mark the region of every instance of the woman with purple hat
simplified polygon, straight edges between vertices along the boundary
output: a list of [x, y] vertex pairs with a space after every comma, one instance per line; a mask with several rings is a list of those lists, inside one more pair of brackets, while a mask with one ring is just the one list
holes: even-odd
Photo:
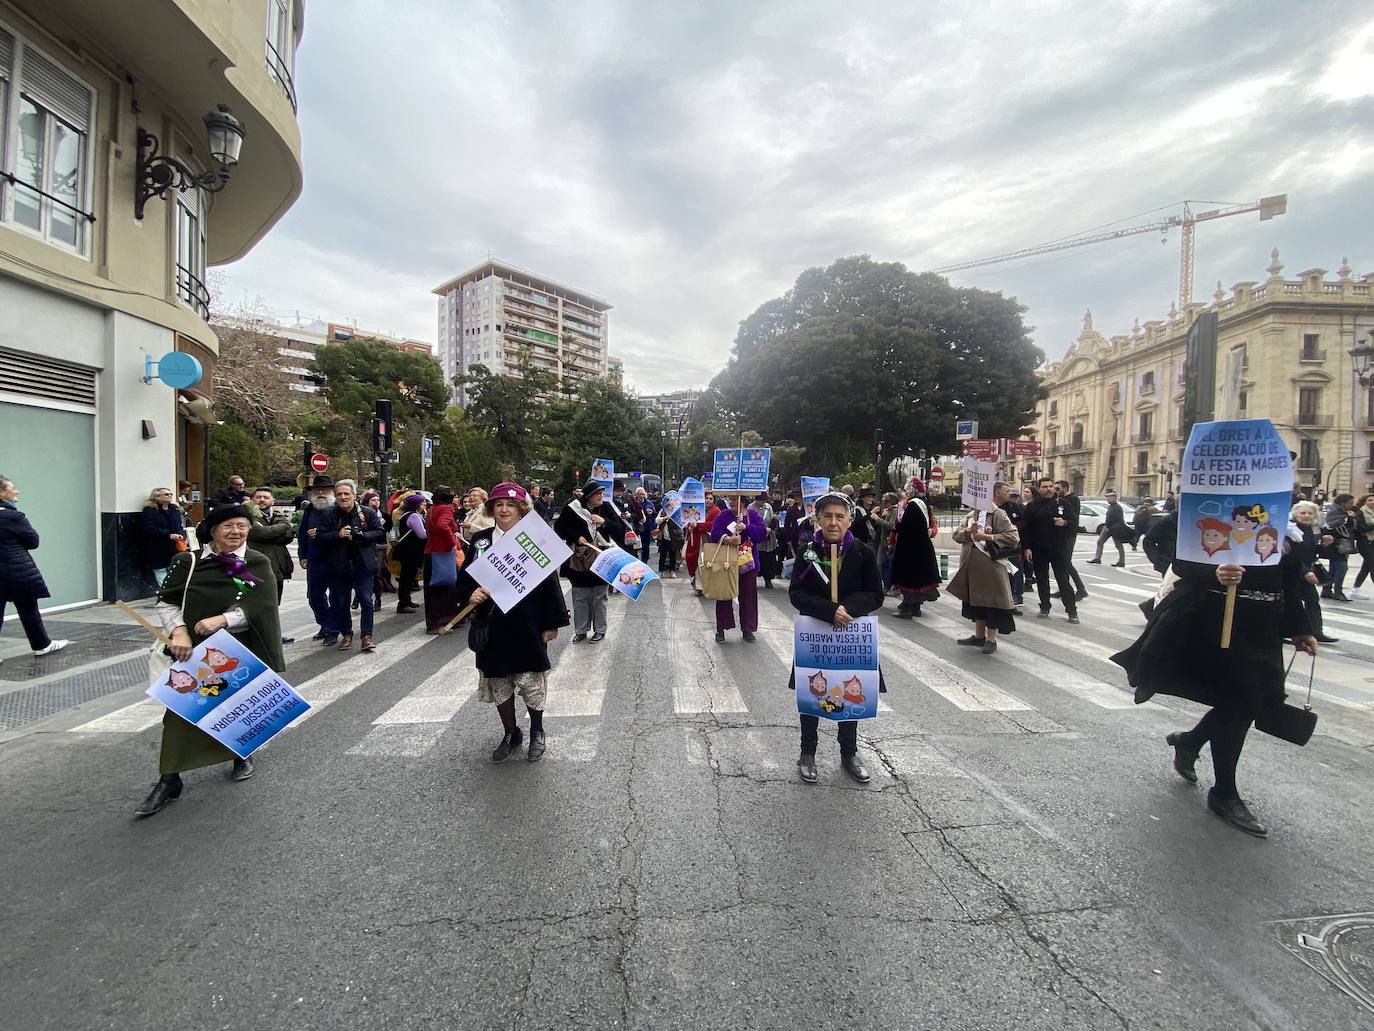
[[526, 491], [516, 483], [498, 483], [484, 502], [486, 513], [495, 524], [474, 534], [458, 583], [460, 605], [477, 604], [469, 639], [479, 673], [478, 698], [483, 702], [495, 704], [503, 726], [503, 739], [491, 755], [494, 763], [504, 762], [525, 740], [516, 718], [515, 694], [522, 696], [531, 721], [527, 759], [532, 763], [541, 760], [546, 748], [542, 719], [546, 701], [549, 669], [548, 644], [556, 639], [559, 628], [569, 625], [570, 618], [557, 576], [548, 576], [505, 613], [491, 599], [490, 593], [473, 579], [467, 569], [533, 509]]

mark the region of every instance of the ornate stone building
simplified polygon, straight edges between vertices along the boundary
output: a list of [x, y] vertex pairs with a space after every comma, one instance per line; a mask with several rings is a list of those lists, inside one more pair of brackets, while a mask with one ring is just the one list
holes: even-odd
[[1308, 485], [1320, 481], [1335, 490], [1364, 491], [1374, 479], [1374, 390], [1359, 383], [1348, 352], [1360, 341], [1374, 342], [1374, 274], [1354, 278], [1345, 259], [1332, 281], [1324, 269], [1310, 269], [1289, 280], [1274, 249], [1264, 282], [1237, 282], [1228, 295], [1219, 282], [1211, 304], [1191, 304], [1183, 313], [1172, 307], [1166, 319], [1135, 324], [1130, 333], [1106, 338], [1094, 329], [1091, 310], [1085, 315], [1083, 329], [1061, 361], [1048, 365], [1041, 373], [1047, 394], [1036, 412], [1035, 436], [1044, 443], [1044, 457], [1036, 466], [1019, 469], [1022, 476], [1045, 475], [1070, 480], [1078, 494], [1099, 495], [1110, 486], [1125, 495], [1160, 495], [1174, 484], [1186, 442], [1183, 430], [1184, 359], [1189, 327], [1202, 311], [1218, 314], [1215, 417], [1264, 417], [1274, 422], [1297, 455], [1297, 480]]

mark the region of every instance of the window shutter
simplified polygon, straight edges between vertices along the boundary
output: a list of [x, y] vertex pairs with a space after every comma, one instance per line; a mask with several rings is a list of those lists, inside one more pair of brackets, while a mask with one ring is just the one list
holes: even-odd
[[73, 403], [94, 407], [96, 398], [96, 370], [64, 363], [44, 356], [0, 349], [0, 391], [42, 399]]
[[26, 44], [23, 51], [23, 76], [21, 86], [22, 93], [82, 132], [90, 132], [91, 91], [78, 80], [56, 64]]
[[14, 41], [12, 36], [0, 28], [0, 80], [10, 80], [12, 76], [11, 72], [13, 59]]

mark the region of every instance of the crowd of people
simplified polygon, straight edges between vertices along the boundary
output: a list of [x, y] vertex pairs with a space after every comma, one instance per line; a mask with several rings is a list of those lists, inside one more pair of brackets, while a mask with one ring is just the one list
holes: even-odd
[[[195, 645], [220, 629], [228, 630], [278, 672], [286, 668], [278, 611], [285, 582], [301, 569], [321, 645], [349, 652], [357, 636], [362, 652], [376, 650], [375, 617], [387, 593], [397, 594], [397, 614], [417, 613], [420, 593], [428, 632], [444, 634], [468, 615], [468, 643], [479, 673], [479, 700], [495, 705], [503, 733], [491, 760], [502, 763], [523, 746], [527, 761], [540, 761], [547, 748], [542, 716], [550, 688], [548, 645], [571, 623], [573, 645], [605, 642], [612, 589], [590, 569], [600, 551], [620, 547], [647, 563], [655, 541], [662, 578], [673, 579], [682, 563], [697, 597], [704, 565], [733, 564], [739, 578], [732, 598], [713, 597], [717, 643], [735, 629], [751, 644], [759, 629], [758, 591], [786, 579], [793, 608], [840, 628], [898, 598], [893, 616], [913, 620], [945, 588], [973, 629], [956, 643], [995, 655], [1000, 636], [1015, 632], [1026, 590], [1037, 590], [1039, 618], [1049, 618], [1056, 598], [1072, 624], [1087, 593], [1072, 563], [1081, 505], [1068, 483], [1045, 478], [1019, 492], [1002, 481], [993, 485], [991, 510], [967, 514], [951, 533], [961, 552], [956, 574], [944, 585], [933, 541], [939, 531], [922, 482], [914, 477], [901, 493], [846, 485], [807, 506], [799, 490], [717, 499], [708, 489], [702, 521], [680, 526], [657, 491], [587, 483], [559, 507], [548, 487], [531, 496], [515, 482], [463, 492], [399, 490], [388, 496], [319, 474], [295, 501], [282, 506], [268, 487], [249, 491], [237, 476], [211, 498], [199, 526], [188, 525], [189, 484], [151, 489], [138, 525], [170, 659], [184, 659]], [[1320, 505], [1295, 488], [1290, 526], [1279, 566], [1201, 565], [1177, 560], [1178, 503], [1171, 493], [1158, 511], [1149, 498], [1127, 519], [1116, 493], [1110, 491], [1093, 564], [1110, 541], [1124, 566], [1126, 544], [1141, 548], [1162, 579], [1157, 594], [1142, 606], [1148, 623], [1136, 643], [1116, 656], [1141, 702], [1160, 692], [1180, 696], [1210, 707], [1196, 727], [1167, 735], [1177, 773], [1193, 783], [1202, 746], [1210, 742], [1215, 780], [1206, 804], [1231, 825], [1261, 837], [1267, 832], [1239, 795], [1235, 770], [1250, 726], [1282, 736], [1283, 642], [1314, 655], [1318, 643], [1337, 643], [1323, 628], [1322, 605], [1363, 598], [1360, 588], [1374, 573], [1374, 495], [1339, 494]], [[559, 573], [570, 585], [571, 611], [555, 576], [504, 612], [470, 574], [473, 562], [530, 512], [536, 512], [573, 551]], [[50, 594], [32, 555], [41, 542], [20, 508], [18, 485], [0, 475], [0, 622], [13, 601], [34, 654], [44, 656], [67, 646], [48, 637], [37, 604]], [[136, 813], [150, 816], [179, 796], [184, 771], [228, 761], [233, 779], [252, 777], [255, 767], [170, 713], [164, 721], [159, 780]], [[855, 723], [837, 724], [843, 769], [861, 783], [870, 777], [857, 752]], [[815, 784], [818, 721], [802, 715], [799, 777]], [[1237, 641], [1221, 649], [1222, 599], [1237, 588]], [[1343, 588], [1354, 556], [1362, 561], [1348, 596]], [[526, 705], [528, 736], [516, 718], [516, 696]]]

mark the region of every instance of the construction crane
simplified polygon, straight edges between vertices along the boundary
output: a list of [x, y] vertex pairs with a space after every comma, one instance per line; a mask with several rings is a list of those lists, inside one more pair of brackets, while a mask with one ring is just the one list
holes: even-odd
[[[1182, 232], [1179, 288], [1179, 309], [1183, 311], [1192, 299], [1195, 231], [1197, 223], [1258, 211], [1262, 222], [1286, 213], [1287, 194], [1278, 194], [1247, 203], [1223, 204], [1219, 202], [1182, 201], [1182, 212], [1159, 221], [1102, 232], [1091, 231], [1048, 243], [988, 257], [953, 264], [933, 269], [936, 274], [943, 274], [984, 266], [1154, 231], [1166, 232], [1173, 228], [1180, 228]], [[1217, 203], [1215, 209], [1194, 212], [1193, 205]]]

